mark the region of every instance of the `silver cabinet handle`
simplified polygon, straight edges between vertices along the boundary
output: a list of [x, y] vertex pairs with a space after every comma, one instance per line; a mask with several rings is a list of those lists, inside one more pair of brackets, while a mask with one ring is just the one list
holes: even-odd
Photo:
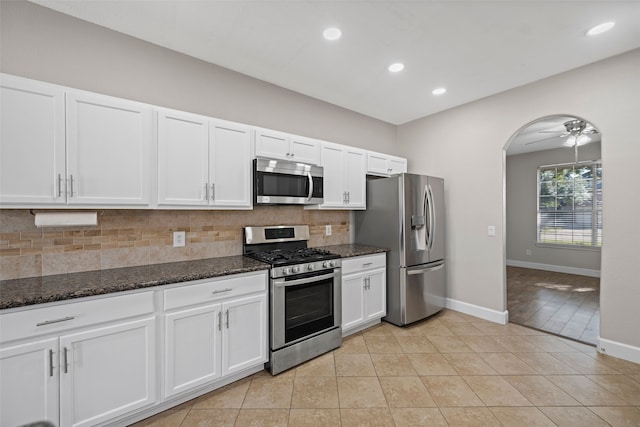
[[64, 373], [68, 373], [68, 348], [66, 347], [65, 346], [63, 351], [64, 359]]
[[347, 198], [347, 204], [351, 203], [350, 202], [350, 192], [348, 191], [346, 192]]
[[213, 294], [217, 294], [222, 293], [229, 292], [233, 290], [232, 288], [228, 288], [220, 290], [215, 290], [211, 293]]
[[363, 263], [362, 266], [363, 267], [369, 266], [373, 264], [372, 262], [367, 262], [369, 263]]
[[42, 326], [58, 323], [63, 322], [69, 321], [74, 319], [76, 317], [72, 316], [67, 316], [69, 317], [59, 318], [61, 319], [50, 320], [44, 321], [36, 324], [37, 327]]
[[218, 330], [221, 331], [222, 329], [222, 313], [220, 310], [218, 313]]
[[291, 157], [293, 158], [295, 154], [293, 153], [291, 153]]
[[209, 200], [209, 190], [208, 183], [205, 182], [204, 185], [205, 189], [204, 200], [207, 201]]
[[53, 351], [51, 348], [49, 351], [49, 376], [52, 377], [53, 377], [53, 369], [54, 371], [53, 362]]
[[226, 310], [226, 328], [229, 329], [229, 310]]
[[72, 173], [70, 176], [70, 192], [69, 197], [74, 197], [74, 185], [73, 187], [74, 179]]
[[214, 201], [215, 199], [215, 183], [211, 184], [211, 200]]
[[62, 178], [61, 174], [58, 174], [57, 183], [57, 197], [61, 197], [62, 195], [62, 190], [61, 186], [62, 182]]

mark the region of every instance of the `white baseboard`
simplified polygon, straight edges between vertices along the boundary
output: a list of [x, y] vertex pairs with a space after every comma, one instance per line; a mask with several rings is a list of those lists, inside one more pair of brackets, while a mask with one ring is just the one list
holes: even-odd
[[493, 322], [505, 325], [508, 322], [508, 311], [501, 312], [483, 307], [448, 298], [446, 298], [446, 308]]
[[555, 265], [529, 262], [514, 260], [506, 260], [506, 265], [510, 266], [526, 268], [549, 271], [571, 274], [587, 276], [592, 277], [600, 277], [600, 270], [588, 269]]
[[636, 347], [621, 343], [600, 338], [598, 339], [598, 351], [602, 354], [615, 357], [640, 364], [640, 347]]

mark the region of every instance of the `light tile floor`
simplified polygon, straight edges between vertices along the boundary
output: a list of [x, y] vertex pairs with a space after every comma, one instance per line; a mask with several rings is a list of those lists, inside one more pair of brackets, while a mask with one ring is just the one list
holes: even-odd
[[439, 314], [412, 326], [401, 328], [385, 323], [346, 338], [341, 348], [273, 377], [264, 371], [137, 423], [135, 427], [276, 426], [546, 426], [640, 426], [640, 365], [598, 354], [595, 348], [514, 324], [500, 325], [445, 309]]

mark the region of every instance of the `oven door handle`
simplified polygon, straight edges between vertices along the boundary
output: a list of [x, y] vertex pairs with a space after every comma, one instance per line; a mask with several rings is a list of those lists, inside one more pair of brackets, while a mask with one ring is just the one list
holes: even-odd
[[336, 272], [328, 274], [305, 278], [287, 281], [284, 279], [278, 279], [274, 280], [274, 286], [279, 288], [293, 286], [310, 283], [321, 280], [334, 278], [336, 276]]

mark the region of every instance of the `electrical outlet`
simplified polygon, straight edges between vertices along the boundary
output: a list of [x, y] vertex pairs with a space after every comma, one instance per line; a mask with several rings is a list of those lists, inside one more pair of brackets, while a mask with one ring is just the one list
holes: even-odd
[[325, 235], [327, 236], [331, 236], [332, 234], [332, 226], [330, 225], [326, 225], [325, 228]]
[[532, 254], [532, 251], [529, 249], [526, 250], [526, 255], [529, 256]]
[[186, 232], [184, 231], [175, 231], [173, 234], [173, 246], [176, 247], [184, 247], [186, 244]]
[[488, 226], [488, 236], [494, 237], [495, 235], [496, 237], [496, 227], [494, 226]]

